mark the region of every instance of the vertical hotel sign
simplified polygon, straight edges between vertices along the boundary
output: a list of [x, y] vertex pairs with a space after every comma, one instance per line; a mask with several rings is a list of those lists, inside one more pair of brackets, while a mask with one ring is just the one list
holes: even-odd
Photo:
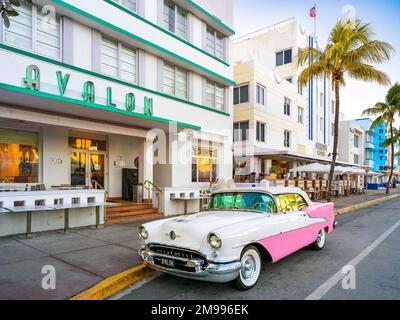
[[[34, 65], [31, 65], [26, 68], [26, 74], [23, 80], [26, 88], [35, 91], [40, 91], [40, 70], [38, 66]], [[95, 84], [91, 81], [87, 81], [82, 84], [82, 100], [87, 103], [96, 104], [96, 95]], [[70, 79], [70, 74], [64, 74], [60, 71], [56, 71], [56, 75], [60, 96], [64, 96]], [[135, 94], [131, 92], [127, 92], [125, 95], [125, 109], [130, 112], [134, 112], [136, 105], [136, 99]], [[144, 99], [144, 115], [153, 116], [153, 99], [145, 96]], [[110, 108], [116, 108], [117, 106], [113, 99], [113, 92], [112, 87], [106, 87], [106, 106]]]
[[375, 166], [374, 171], [386, 171], [387, 169], [387, 149], [384, 145], [385, 139], [386, 141], [386, 125], [384, 124], [379, 124], [375, 129], [376, 134], [376, 138], [374, 139], [377, 139], [375, 145], [379, 147], [377, 151], [375, 156], [374, 154]]

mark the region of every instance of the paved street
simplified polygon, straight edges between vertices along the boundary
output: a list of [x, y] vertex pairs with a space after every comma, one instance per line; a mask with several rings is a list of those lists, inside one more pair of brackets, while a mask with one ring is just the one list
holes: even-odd
[[[173, 299], [177, 300], [188, 299], [302, 299], [309, 297], [320, 299], [400, 299], [400, 226], [400, 199], [394, 199], [386, 202], [346, 214], [338, 217], [339, 226], [329, 237], [325, 249], [319, 252], [304, 249], [273, 265], [269, 264], [265, 265], [258, 285], [254, 289], [244, 292], [236, 290], [232, 283], [224, 284], [218, 284], [206, 283], [183, 279], [167, 275], [159, 276], [141, 286], [137, 285], [126, 290], [113, 298], [134, 300], [141, 299]], [[346, 290], [342, 289], [341, 270], [350, 262], [355, 263], [356, 277], [356, 290]]]

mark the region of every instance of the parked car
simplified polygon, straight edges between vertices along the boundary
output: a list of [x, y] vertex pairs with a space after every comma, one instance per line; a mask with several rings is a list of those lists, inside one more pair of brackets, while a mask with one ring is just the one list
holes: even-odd
[[306, 246], [320, 251], [326, 243], [326, 235], [332, 232], [335, 224], [333, 203], [313, 203], [300, 188], [254, 187], [255, 188], [236, 188], [220, 190], [212, 194], [208, 211], [150, 222], [139, 227], [139, 234], [143, 241], [139, 254], [142, 260], [152, 268], [171, 274], [187, 278], [215, 282], [227, 282], [235, 280], [239, 289], [245, 290], [254, 287], [259, 279], [263, 257], [274, 263]]

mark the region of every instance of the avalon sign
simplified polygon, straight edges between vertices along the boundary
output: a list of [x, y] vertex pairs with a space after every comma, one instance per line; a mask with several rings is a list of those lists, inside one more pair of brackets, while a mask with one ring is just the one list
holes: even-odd
[[[35, 65], [31, 65], [26, 68], [26, 75], [24, 79], [24, 83], [27, 89], [38, 91], [40, 90], [40, 69]], [[91, 81], [86, 81], [83, 85], [82, 95], [83, 101], [90, 103], [95, 103], [96, 98], [95, 93], [95, 84]], [[57, 71], [56, 75], [60, 96], [64, 96], [70, 79], [70, 74], [65, 74], [63, 75], [61, 71]], [[125, 96], [125, 108], [127, 111], [134, 112], [136, 105], [136, 101], [135, 96], [132, 92], [128, 92]], [[151, 116], [153, 115], [153, 98], [144, 97], [144, 114]], [[116, 103], [113, 102], [112, 91], [112, 87], [107, 87], [106, 92], [106, 106], [112, 108], [116, 108]]]

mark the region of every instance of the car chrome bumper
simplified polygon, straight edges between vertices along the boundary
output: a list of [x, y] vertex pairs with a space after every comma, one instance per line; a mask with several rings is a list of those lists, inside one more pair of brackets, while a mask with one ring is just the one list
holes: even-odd
[[[145, 264], [154, 269], [160, 271], [170, 274], [186, 278], [210, 282], [215, 282], [222, 283], [229, 282], [237, 278], [242, 267], [241, 263], [239, 261], [235, 261], [227, 263], [218, 263], [208, 262], [206, 267], [202, 269], [202, 262], [195, 259], [192, 260], [183, 258], [176, 258], [178, 257], [164, 255], [153, 252], [147, 248], [141, 248], [139, 251], [139, 255]], [[179, 260], [185, 262], [188, 267], [193, 267], [195, 271], [194, 272], [184, 271], [159, 265], [154, 263], [154, 257], [163, 258], [167, 258], [173, 260]]]

